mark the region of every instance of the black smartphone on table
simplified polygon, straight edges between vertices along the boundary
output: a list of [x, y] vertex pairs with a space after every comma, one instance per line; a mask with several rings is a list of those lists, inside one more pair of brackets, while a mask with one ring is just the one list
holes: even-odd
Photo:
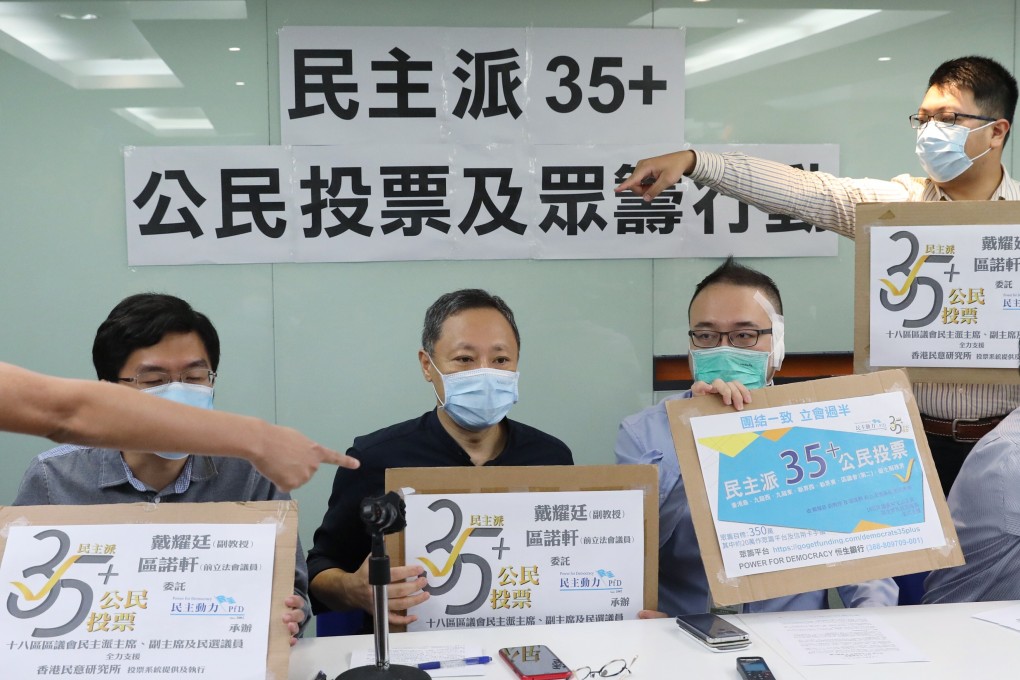
[[750, 645], [750, 639], [747, 632], [715, 614], [708, 613], [704, 614], [681, 615], [675, 618], [678, 626], [714, 651], [725, 651], [741, 649]]
[[737, 657], [736, 662], [738, 671], [744, 680], [775, 680], [775, 676], [771, 671], [762, 657], [757, 656], [755, 657]]

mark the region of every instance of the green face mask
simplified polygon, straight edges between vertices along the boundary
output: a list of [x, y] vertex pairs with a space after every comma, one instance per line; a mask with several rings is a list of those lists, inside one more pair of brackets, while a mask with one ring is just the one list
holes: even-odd
[[738, 381], [750, 390], [765, 387], [770, 356], [768, 352], [722, 346], [709, 349], [692, 349], [694, 381], [703, 381], [710, 384], [717, 378], [727, 382]]

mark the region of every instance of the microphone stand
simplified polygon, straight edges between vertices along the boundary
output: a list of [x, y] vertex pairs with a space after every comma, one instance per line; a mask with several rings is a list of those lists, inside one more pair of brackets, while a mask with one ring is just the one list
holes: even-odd
[[[388, 629], [388, 596], [387, 587], [390, 581], [390, 559], [385, 550], [384, 534], [403, 529], [403, 523], [396, 527], [380, 528], [371, 521], [363, 509], [362, 515], [372, 537], [372, 549], [369, 561], [369, 583], [373, 590], [374, 636], [376, 662], [374, 666], [364, 666], [352, 668], [338, 675], [334, 680], [431, 680], [428, 673], [415, 667], [389, 663]], [[401, 511], [404, 502], [400, 501]]]

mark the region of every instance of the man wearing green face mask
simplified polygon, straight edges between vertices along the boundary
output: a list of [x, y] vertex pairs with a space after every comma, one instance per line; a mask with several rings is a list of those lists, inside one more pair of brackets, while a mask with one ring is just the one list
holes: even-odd
[[[689, 319], [691, 324], [689, 361], [695, 382], [691, 390], [695, 395], [719, 393], [726, 404], [741, 410], [744, 403], [750, 403], [749, 390], [761, 388], [771, 383], [774, 372], [780, 368], [785, 352], [784, 323], [778, 291], [769, 278], [737, 265], [730, 257], [717, 272], [719, 280], [708, 277], [699, 284], [689, 307]], [[741, 285], [745, 278], [750, 283], [758, 277], [765, 279], [764, 294], [753, 285]]]
[[781, 300], [778, 289], [769, 277], [736, 263], [732, 257], [697, 285], [688, 310], [690, 329], [688, 333], [690, 346], [689, 361], [694, 379], [692, 395], [718, 393], [726, 404], [740, 410], [751, 401], [750, 391], [771, 384], [774, 373], [780, 368], [785, 352], [785, 336]]
[[[691, 390], [668, 399], [717, 393], [724, 403], [740, 410], [753, 399], [750, 390], [769, 385], [782, 362], [784, 351], [784, 326], [780, 294], [771, 277], [728, 260], [698, 284], [689, 307], [689, 359], [695, 380]], [[658, 466], [660, 507], [659, 612], [642, 611], [642, 618], [709, 612], [713, 606], [667, 417], [665, 401], [626, 418], [620, 426], [615, 449], [617, 462], [654, 464]], [[847, 607], [897, 605], [898, 587], [889, 579], [839, 587], [839, 595]], [[822, 590], [742, 604], [744, 612], [765, 612], [818, 609], [827, 607], [827, 592]]]

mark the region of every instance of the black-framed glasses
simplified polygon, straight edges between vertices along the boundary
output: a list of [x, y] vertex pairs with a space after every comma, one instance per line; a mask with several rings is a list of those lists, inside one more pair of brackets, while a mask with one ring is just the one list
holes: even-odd
[[[147, 389], [162, 386], [174, 382], [174, 375], [168, 372], [157, 370], [149, 370], [138, 372], [134, 378], [118, 378], [119, 382], [133, 383], [138, 389]], [[210, 387], [214, 386], [217, 373], [207, 368], [195, 367], [183, 371], [178, 374], [178, 381], [187, 384], [200, 385]]]
[[720, 346], [723, 335], [727, 337], [730, 346], [741, 348], [750, 348], [756, 345], [761, 335], [772, 335], [773, 328], [765, 329], [738, 329], [726, 332], [703, 329], [692, 330], [688, 332], [692, 344], [699, 348], [712, 348]]
[[915, 129], [919, 129], [923, 127], [930, 121], [934, 121], [937, 127], [948, 127], [956, 124], [958, 118], [968, 118], [992, 122], [999, 120], [996, 118], [971, 114], [952, 112], [941, 112], [930, 115], [924, 114], [913, 114], [909, 116], [911, 127]]
[[596, 670], [588, 666], [580, 667], [573, 670], [571, 676], [569, 676], [570, 680], [586, 680], [589, 678], [606, 678], [618, 676], [625, 672], [632, 673], [631, 668], [639, 657], [635, 656], [629, 663], [622, 659], [615, 659], [608, 662], [599, 669]]

